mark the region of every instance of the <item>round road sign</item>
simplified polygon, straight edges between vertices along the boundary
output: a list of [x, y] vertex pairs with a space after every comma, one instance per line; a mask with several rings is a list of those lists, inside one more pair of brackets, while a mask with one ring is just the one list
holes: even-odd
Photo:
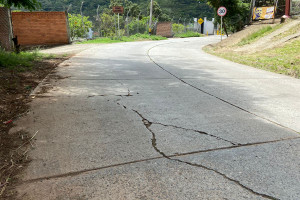
[[219, 16], [224, 17], [226, 15], [227, 11], [228, 10], [224, 7], [220, 7], [217, 12]]

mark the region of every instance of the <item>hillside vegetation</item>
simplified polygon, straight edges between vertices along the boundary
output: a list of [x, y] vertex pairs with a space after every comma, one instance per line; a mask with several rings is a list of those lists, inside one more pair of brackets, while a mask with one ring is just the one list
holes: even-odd
[[210, 53], [238, 63], [244, 64], [270, 71], [295, 77], [300, 79], [300, 19], [294, 19], [282, 24], [271, 24], [253, 25], [248, 27], [244, 30], [232, 35], [218, 44], [207, 46], [204, 50]]
[[[179, 20], [180, 17], [182, 20], [185, 18], [190, 20], [195, 17], [195, 18], [204, 17], [208, 17], [210, 18], [214, 16], [213, 9], [204, 2], [198, 2], [194, 0], [156, 0], [160, 6], [164, 13], [165, 13], [175, 20]], [[42, 6], [42, 10], [47, 11], [62, 11], [67, 9], [70, 4], [73, 4], [70, 10], [70, 13], [76, 13], [76, 14], [80, 13], [80, 8], [82, 0], [40, 0]], [[89, 0], [84, 2], [83, 9], [83, 14], [90, 17], [91, 20], [95, 20], [97, 7], [100, 6], [100, 14], [106, 8], [108, 8], [110, 4], [110, 0]], [[147, 15], [148, 9], [149, 0], [130, 0], [134, 3], [138, 4], [143, 15]]]

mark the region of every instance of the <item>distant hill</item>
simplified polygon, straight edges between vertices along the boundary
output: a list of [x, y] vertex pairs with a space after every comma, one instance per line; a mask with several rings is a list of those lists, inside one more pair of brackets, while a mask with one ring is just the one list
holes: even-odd
[[[214, 16], [213, 11], [207, 4], [202, 2], [198, 2], [194, 0], [155, 0], [158, 2], [164, 13], [168, 14], [172, 18], [176, 21], [180, 18], [183, 20], [185, 17], [187, 21], [193, 18], [206, 17], [211, 18]], [[59, 11], [66, 10], [71, 3], [73, 5], [69, 11], [71, 13], [80, 13], [80, 8], [82, 0], [40, 0], [42, 6], [41, 10], [48, 11]], [[111, 0], [89, 0], [84, 2], [83, 11], [84, 15], [90, 16], [91, 20], [94, 20], [96, 15], [96, 10], [99, 4], [100, 6], [100, 11], [109, 6]], [[139, 4], [142, 11], [143, 11], [143, 15], [146, 15], [148, 3], [151, 1], [147, 0], [132, 0], [133, 3]]]

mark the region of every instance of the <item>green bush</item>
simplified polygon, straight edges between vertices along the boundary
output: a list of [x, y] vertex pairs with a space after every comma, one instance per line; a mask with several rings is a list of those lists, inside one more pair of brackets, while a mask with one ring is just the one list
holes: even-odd
[[126, 27], [126, 29], [128, 25], [129, 31], [129, 33], [130, 35], [138, 33], [146, 33], [148, 31], [148, 27], [147, 22], [149, 21], [149, 17], [144, 17], [140, 20], [135, 19], [131, 21]]
[[[85, 35], [88, 31], [90, 27], [91, 29], [93, 26], [92, 22], [90, 20], [89, 22], [89, 17], [84, 16], [83, 18], [80, 14], [68, 14], [68, 19], [69, 23], [70, 31], [71, 38], [72, 40], [77, 37], [85, 37]], [[84, 22], [84, 27], [83, 25]]]
[[177, 23], [173, 24], [172, 25], [172, 29], [174, 34], [177, 35], [175, 34], [179, 34], [183, 33], [185, 28], [184, 25], [180, 24], [175, 24]]

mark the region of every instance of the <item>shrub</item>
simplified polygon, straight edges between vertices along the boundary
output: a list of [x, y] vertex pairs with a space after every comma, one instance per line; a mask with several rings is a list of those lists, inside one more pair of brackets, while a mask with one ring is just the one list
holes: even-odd
[[175, 24], [177, 23], [173, 24], [172, 25], [172, 29], [174, 34], [178, 34], [183, 33], [185, 28], [184, 25], [180, 24]]

